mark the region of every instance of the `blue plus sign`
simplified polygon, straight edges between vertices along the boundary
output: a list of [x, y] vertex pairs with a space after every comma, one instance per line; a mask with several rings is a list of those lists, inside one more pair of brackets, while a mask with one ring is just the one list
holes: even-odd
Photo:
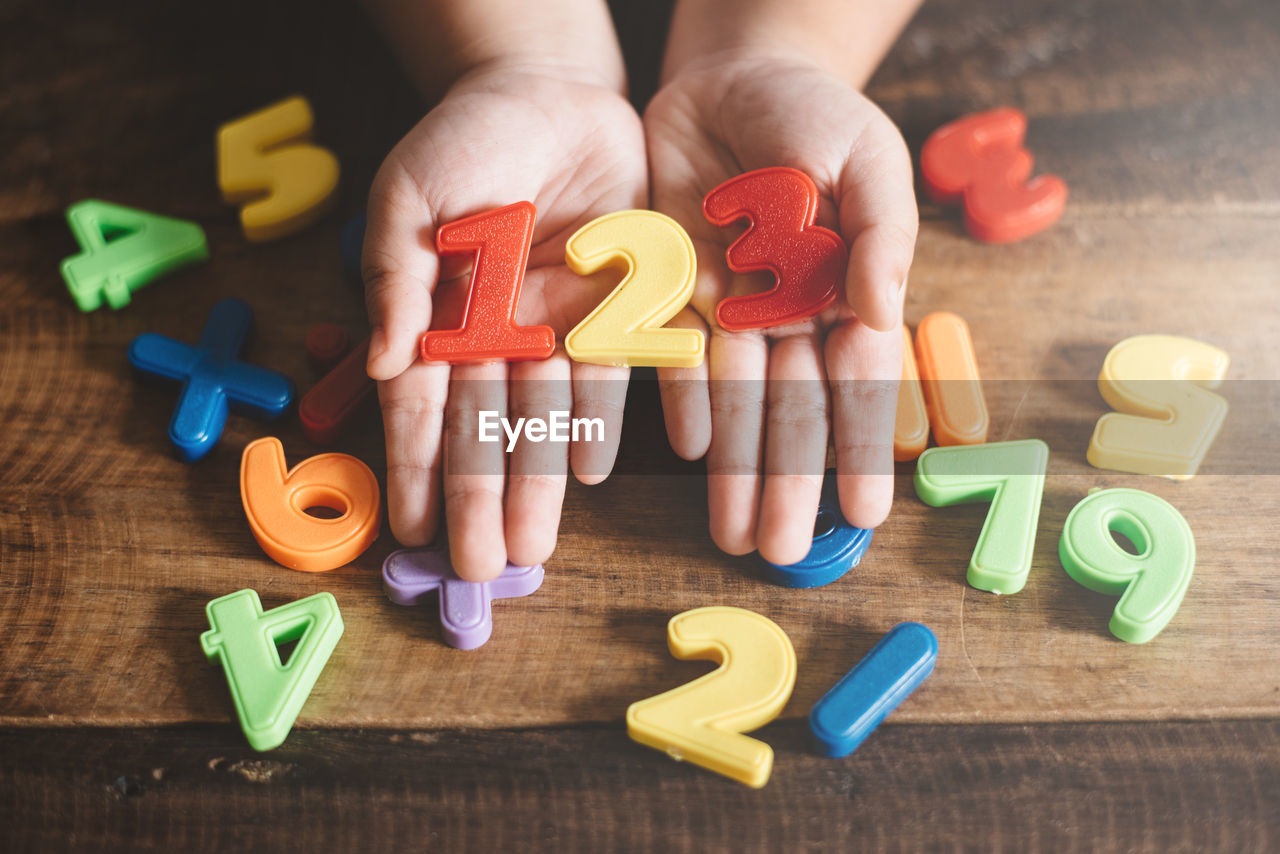
[[140, 371], [183, 382], [183, 388], [169, 427], [169, 437], [187, 461], [195, 461], [208, 453], [220, 438], [228, 414], [229, 404], [235, 404], [238, 411], [259, 417], [273, 418], [284, 412], [294, 399], [293, 382], [285, 375], [240, 361], [237, 357], [252, 324], [252, 310], [240, 299], [226, 299], [215, 305], [203, 330], [199, 344], [194, 347], [159, 334], [147, 333], [138, 336], [130, 345], [129, 360]]

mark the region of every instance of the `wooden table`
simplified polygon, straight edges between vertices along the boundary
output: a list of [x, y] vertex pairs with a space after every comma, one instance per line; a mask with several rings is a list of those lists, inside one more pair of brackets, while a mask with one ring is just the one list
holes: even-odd
[[[380, 592], [379, 564], [395, 546], [388, 532], [356, 563], [325, 575], [289, 572], [264, 557], [246, 526], [236, 488], [240, 448], [258, 435], [279, 435], [292, 462], [316, 452], [292, 415], [273, 426], [233, 416], [217, 451], [192, 466], [176, 459], [164, 436], [175, 393], [136, 383], [124, 357], [132, 337], [150, 329], [193, 341], [215, 300], [238, 295], [255, 307], [260, 325], [249, 358], [312, 384], [301, 341], [312, 324], [333, 319], [362, 334], [362, 298], [342, 280], [336, 245], [342, 221], [358, 209], [381, 156], [424, 110], [355, 8], [263, 3], [78, 5], [11, 0], [0, 9], [0, 296], [0, 848], [130, 850], [610, 849], [692, 851], [761, 849], [1274, 850], [1280, 846], [1280, 586], [1272, 382], [1280, 377], [1280, 247], [1280, 8], [1271, 0], [1130, 0], [1124, 3], [930, 0], [870, 87], [916, 151], [930, 130], [962, 113], [1006, 103], [1025, 109], [1039, 169], [1064, 176], [1073, 194], [1062, 223], [1016, 246], [986, 247], [966, 237], [955, 213], [925, 203], [907, 321], [947, 308], [969, 319], [987, 386], [993, 439], [1043, 437], [1053, 453], [1030, 581], [1019, 595], [1000, 598], [967, 587], [963, 572], [986, 508], [929, 509], [913, 496], [910, 464], [900, 468], [895, 510], [858, 570], [826, 588], [791, 592], [765, 582], [754, 558], [728, 558], [709, 542], [701, 465], [677, 462], [665, 444], [652, 376], [640, 371], [629, 402], [619, 474], [600, 487], [569, 486], [559, 546], [537, 596], [497, 605], [494, 638], [475, 653], [446, 648], [432, 610], [393, 607]], [[758, 732], [778, 753], [771, 783], [757, 792], [629, 742], [622, 720], [626, 706], [708, 670], [667, 654], [664, 624], [676, 612], [707, 604], [738, 604], [772, 617], [791, 635], [801, 665], [796, 690], [781, 719]], [[1196, 480], [1186, 483], [1094, 470], [1083, 459], [1093, 422], [1107, 410], [1093, 383], [1107, 348], [1133, 333], [1190, 335], [1231, 352], [1229, 424]], [[1200, 562], [1180, 612], [1153, 643], [1132, 647], [1106, 631], [1114, 599], [1085, 591], [1062, 571], [1055, 553], [1065, 514], [1092, 486], [1150, 489], [1179, 507], [1197, 535]], [[267, 754], [252, 752], [236, 726], [222, 673], [204, 662], [197, 640], [209, 599], [250, 586], [269, 608], [324, 589], [338, 597], [347, 630], [285, 745]], [[338, 154], [345, 170], [339, 213], [292, 240], [248, 246], [214, 186], [213, 129], [220, 123], [296, 91], [312, 99], [320, 140]], [[62, 211], [89, 196], [196, 220], [208, 231], [212, 260], [139, 292], [127, 310], [79, 314], [58, 275], [58, 261], [75, 251]], [[807, 708], [891, 626], [905, 619], [931, 625], [942, 649], [934, 676], [850, 759], [821, 759], [808, 747]], [[660, 14], [623, 10], [644, 93], [663, 34]], [[338, 445], [385, 473], [379, 425], [373, 420]]]

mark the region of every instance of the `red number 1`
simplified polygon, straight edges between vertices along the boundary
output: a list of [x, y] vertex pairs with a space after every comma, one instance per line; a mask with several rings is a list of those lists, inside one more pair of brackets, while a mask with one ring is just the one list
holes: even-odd
[[532, 240], [536, 210], [533, 204], [524, 201], [471, 216], [440, 226], [435, 237], [440, 255], [474, 253], [475, 259], [461, 328], [456, 330], [434, 330], [424, 333], [420, 342], [422, 357], [427, 360], [455, 363], [490, 360], [542, 360], [551, 356], [555, 345], [554, 331], [548, 326], [517, 326], [515, 315]]
[[800, 171], [782, 166], [757, 170], [734, 177], [710, 192], [703, 201], [703, 213], [711, 223], [724, 227], [745, 216], [750, 222], [748, 228], [725, 252], [730, 269], [740, 273], [769, 270], [776, 276], [775, 287], [762, 293], [724, 298], [716, 308], [716, 319], [723, 328], [732, 331], [769, 327], [804, 320], [833, 303], [845, 273], [848, 252], [841, 238], [831, 230], [813, 225], [818, 207], [818, 191], [812, 180]]

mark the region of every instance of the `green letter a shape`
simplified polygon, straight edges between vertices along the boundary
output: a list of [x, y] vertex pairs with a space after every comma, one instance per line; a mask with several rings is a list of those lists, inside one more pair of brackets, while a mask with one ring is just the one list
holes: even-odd
[[[211, 629], [201, 635], [201, 645], [210, 662], [220, 658], [242, 728], [251, 746], [260, 751], [270, 750], [282, 744], [344, 630], [335, 598], [327, 592], [313, 595], [263, 613], [258, 593], [249, 588], [210, 601], [206, 608]], [[298, 641], [287, 664], [281, 663], [277, 644]]]
[[198, 224], [96, 200], [85, 200], [71, 206], [66, 213], [68, 224], [82, 252], [61, 262], [61, 273], [78, 307], [85, 313], [99, 308], [104, 300], [116, 310], [130, 303], [132, 292], [174, 269], [207, 259], [208, 249], [205, 234]]

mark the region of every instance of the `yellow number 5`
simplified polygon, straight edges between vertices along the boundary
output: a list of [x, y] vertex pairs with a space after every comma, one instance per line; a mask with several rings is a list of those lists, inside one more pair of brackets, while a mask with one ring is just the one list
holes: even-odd
[[218, 180], [224, 200], [231, 204], [246, 203], [241, 210], [240, 219], [247, 239], [256, 242], [270, 241], [289, 235], [313, 223], [325, 213], [334, 196], [339, 176], [339, 164], [332, 152], [309, 143], [313, 120], [310, 104], [304, 98], [295, 96], [223, 125], [217, 132]]
[[1218, 387], [1226, 373], [1230, 358], [1223, 350], [1192, 339], [1167, 335], [1138, 335], [1120, 342], [1108, 353], [1098, 380], [1101, 395], [1115, 411], [1098, 419], [1086, 457], [1095, 467], [1182, 480], [1192, 478], [1217, 435], [1227, 413], [1227, 402], [1206, 389]]
[[774, 622], [754, 612], [734, 607], [718, 606], [689, 610], [672, 618], [668, 626], [668, 641], [672, 655], [680, 659], [707, 659], [721, 662], [718, 669], [692, 682], [631, 705], [627, 713], [628, 733], [633, 740], [668, 753], [673, 759], [689, 761], [757, 788], [767, 784], [772, 768], [773, 752], [769, 745], [742, 734], [766, 724], [781, 712], [793, 690], [797, 669], [795, 653], [789, 638]]

